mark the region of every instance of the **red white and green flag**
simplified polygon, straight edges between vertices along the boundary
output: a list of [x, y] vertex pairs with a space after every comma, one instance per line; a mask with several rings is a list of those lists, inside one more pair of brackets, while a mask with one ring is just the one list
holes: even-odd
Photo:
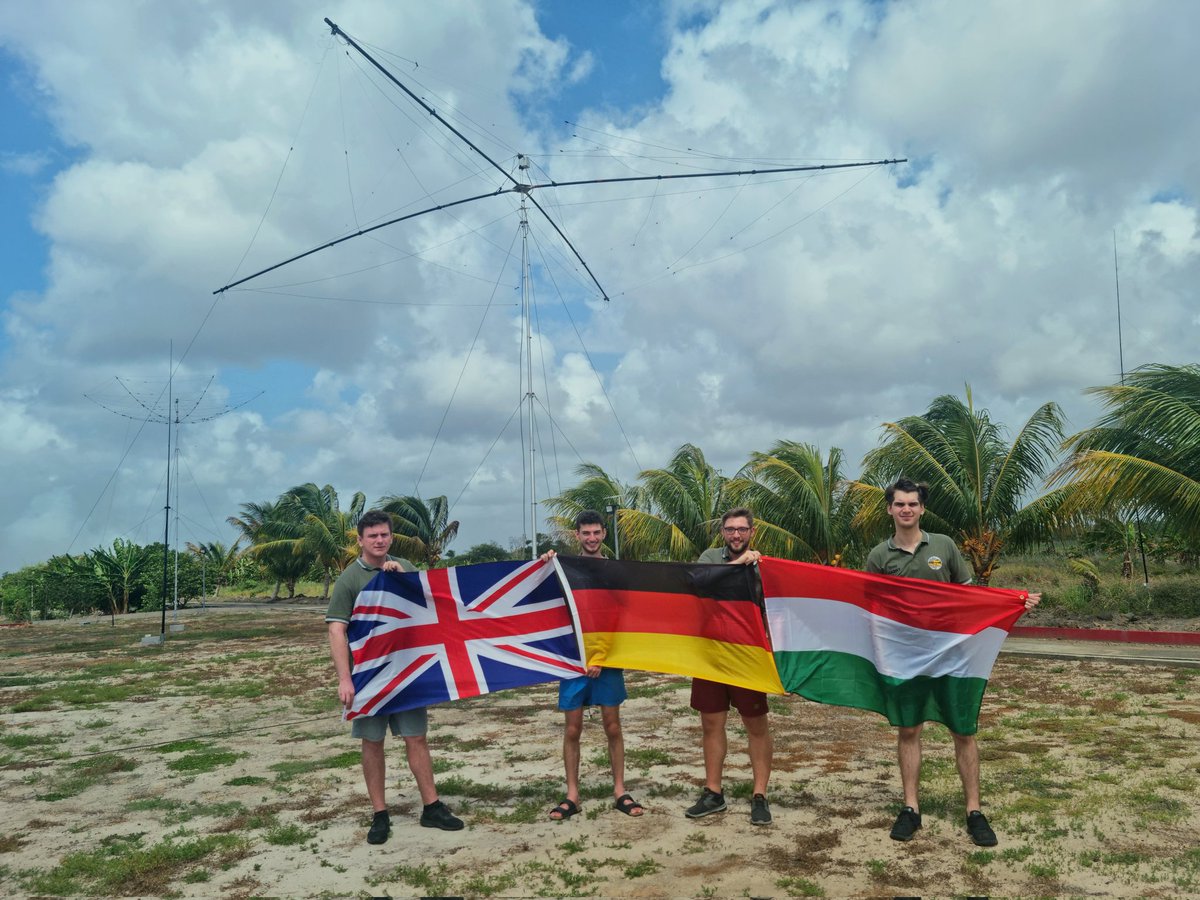
[[942, 722], [955, 733], [967, 735], [977, 732], [979, 710], [991, 671], [1007, 633], [1024, 611], [1025, 592], [864, 573], [838, 568], [765, 558], [759, 563], [768, 624], [776, 663], [785, 690], [817, 702], [871, 710], [884, 715], [893, 726], [912, 726], [928, 721]]

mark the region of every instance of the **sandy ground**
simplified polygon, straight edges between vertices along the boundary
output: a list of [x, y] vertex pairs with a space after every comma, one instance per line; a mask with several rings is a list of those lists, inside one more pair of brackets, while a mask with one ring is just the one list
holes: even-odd
[[[268, 628], [240, 639], [176, 641], [164, 649], [138, 646], [149, 621], [120, 623], [129, 638], [108, 651], [72, 641], [101, 626], [69, 623], [1, 633], [0, 686], [0, 894], [24, 896], [96, 849], [186, 842], [213, 835], [237, 835], [244, 843], [179, 866], [126, 875], [117, 886], [77, 877], [75, 893], [188, 897], [445, 895], [657, 897], [882, 896], [1200, 896], [1200, 670], [1000, 656], [985, 702], [980, 731], [985, 807], [1001, 839], [997, 849], [980, 852], [966, 837], [951, 742], [940, 726], [927, 728], [922, 831], [906, 845], [887, 837], [899, 802], [893, 730], [872, 714], [782, 697], [772, 702], [775, 767], [770, 794], [775, 823], [764, 828], [750, 825], [745, 736], [732, 716], [726, 780], [730, 811], [693, 822], [682, 815], [701, 785], [700, 731], [684, 679], [631, 672], [631, 698], [623, 708], [629, 790], [648, 810], [640, 819], [615, 811], [598, 713], [587, 718], [583, 742], [584, 813], [564, 823], [545, 816], [561, 793], [561, 717], [550, 685], [442, 706], [431, 713], [430, 741], [444, 798], [468, 825], [456, 834], [417, 827], [419, 807], [399, 742], [389, 744], [389, 787], [394, 833], [380, 848], [364, 842], [369, 810], [359, 770], [344, 754], [357, 748], [333, 708], [333, 683], [319, 610], [276, 608], [267, 613]], [[125, 686], [125, 697], [89, 703], [61, 696], [44, 709], [26, 709], [43, 691], [79, 684]], [[118, 758], [127, 764], [72, 796], [47, 800], [90, 760]], [[180, 759], [226, 750], [209, 772], [189, 769]], [[220, 618], [211, 612], [184, 616], [196, 636]], [[226, 613], [236, 633], [246, 614]], [[163, 742], [193, 741], [176, 750]]]

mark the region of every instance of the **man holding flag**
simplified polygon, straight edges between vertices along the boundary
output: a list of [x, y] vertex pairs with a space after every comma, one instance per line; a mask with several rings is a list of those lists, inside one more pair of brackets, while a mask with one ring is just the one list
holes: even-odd
[[[369, 844], [383, 844], [390, 834], [390, 819], [385, 798], [385, 766], [384, 743], [387, 730], [403, 738], [409, 767], [414, 777], [424, 807], [420, 817], [420, 826], [451, 830], [463, 829], [464, 825], [438, 797], [427, 740], [427, 713], [424, 707], [386, 715], [360, 716], [353, 719], [351, 735], [362, 739], [362, 769], [374, 816], [367, 837]], [[338, 697], [345, 708], [350, 708], [356, 693], [352, 677], [352, 665], [347, 633], [356, 599], [366, 585], [381, 571], [417, 571], [410, 561], [389, 556], [393, 538], [390, 515], [378, 509], [363, 514], [357, 525], [357, 540], [361, 555], [343, 571], [334, 586], [326, 617], [332, 658], [338, 678]]]
[[[866, 563], [866, 572], [956, 584], [970, 584], [972, 576], [954, 541], [946, 535], [926, 533], [919, 527], [928, 493], [926, 486], [902, 477], [884, 491], [887, 510], [894, 523], [894, 534], [871, 550]], [[897, 752], [905, 803], [891, 830], [891, 839], [909, 841], [922, 825], [918, 795], [921, 760], [921, 724], [898, 727]], [[964, 792], [967, 813], [966, 829], [973, 842], [980, 846], [996, 846], [998, 839], [980, 808], [979, 754], [975, 734], [952, 733], [957, 767]], [[1025, 609], [1032, 609], [1040, 600], [1040, 593], [1030, 593], [1025, 603]]]
[[[550, 818], [557, 821], [568, 819], [579, 812], [579, 773], [584, 706], [599, 705], [607, 741], [614, 786], [614, 808], [635, 818], [644, 814], [644, 808], [626, 792], [624, 782], [624, 747], [619, 708], [627, 697], [623, 669], [589, 665], [586, 675], [560, 680], [558, 708], [565, 714], [563, 753], [566, 781], [566, 796], [549, 814]], [[594, 510], [585, 510], [576, 517], [574, 533], [583, 558], [604, 559], [602, 548], [607, 535], [602, 516]], [[552, 550], [542, 555], [542, 561], [549, 561], [556, 553]]]
[[[750, 822], [755, 825], [770, 825], [772, 818], [765, 794], [771, 770], [773, 751], [766, 696], [764, 692], [694, 677], [691, 690], [691, 707], [700, 713], [705, 774], [705, 785], [699, 800], [685, 811], [688, 818], [698, 818], [727, 810], [722, 787], [724, 763], [727, 751], [726, 721], [731, 705], [738, 710], [747, 733], [753, 780]], [[749, 547], [754, 533], [753, 516], [749, 509], [739, 507], [728, 511], [722, 516], [721, 532], [725, 542], [723, 547], [706, 549], [697, 560], [701, 563], [755, 565], [762, 555]]]

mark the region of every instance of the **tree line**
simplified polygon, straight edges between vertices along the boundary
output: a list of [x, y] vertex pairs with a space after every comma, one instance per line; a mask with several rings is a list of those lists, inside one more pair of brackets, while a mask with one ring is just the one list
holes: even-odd
[[[882, 424], [882, 442], [863, 458], [860, 478], [849, 478], [843, 451], [791, 440], [780, 440], [766, 452], [755, 452], [732, 477], [720, 474], [693, 443], [681, 446], [663, 467], [642, 470], [634, 484], [622, 483], [591, 462], [577, 467], [578, 483], [545, 502], [553, 535], [538, 537], [539, 548], [569, 549], [575, 516], [586, 508], [609, 513], [608, 553], [628, 559], [689, 561], [719, 542], [719, 515], [732, 506], [749, 506], [757, 519], [756, 548], [767, 555], [831, 565], [860, 565], [870, 547], [889, 532], [882, 489], [901, 475], [929, 485], [924, 527], [954, 536], [980, 584], [989, 584], [1004, 551], [1022, 551], [1077, 539], [1122, 553], [1129, 573], [1139, 536], [1155, 552], [1194, 566], [1200, 553], [1200, 365], [1139, 367], [1120, 384], [1089, 389], [1101, 402], [1103, 413], [1095, 425], [1067, 437], [1060, 407], [1046, 402], [1012, 434], [975, 403], [972, 393], [936, 397], [925, 412]], [[321, 582], [326, 597], [333, 578], [356, 557], [355, 525], [367, 507], [364, 493], [356, 492], [344, 509], [335, 488], [308, 483], [290, 488], [273, 501], [244, 503], [228, 521], [241, 533], [235, 544], [191, 544], [180, 557], [180, 601], [252, 582], [272, 582], [272, 597], [293, 596], [300, 580]], [[61, 556], [0, 578], [6, 614], [29, 608], [71, 614], [99, 609], [120, 613], [161, 605], [162, 544], [144, 547], [120, 539], [76, 557]], [[424, 568], [528, 557], [528, 546], [482, 543], [460, 554], [449, 549], [461, 525], [451, 518], [447, 498], [388, 495], [375, 506], [391, 514], [395, 535], [392, 551]]]

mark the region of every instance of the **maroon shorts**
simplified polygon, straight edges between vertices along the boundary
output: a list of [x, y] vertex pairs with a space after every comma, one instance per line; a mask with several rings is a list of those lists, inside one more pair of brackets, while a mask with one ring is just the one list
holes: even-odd
[[768, 712], [766, 693], [698, 678], [693, 678], [691, 690], [691, 708], [703, 713], [727, 712], [732, 705], [743, 718], [753, 718], [764, 715]]

